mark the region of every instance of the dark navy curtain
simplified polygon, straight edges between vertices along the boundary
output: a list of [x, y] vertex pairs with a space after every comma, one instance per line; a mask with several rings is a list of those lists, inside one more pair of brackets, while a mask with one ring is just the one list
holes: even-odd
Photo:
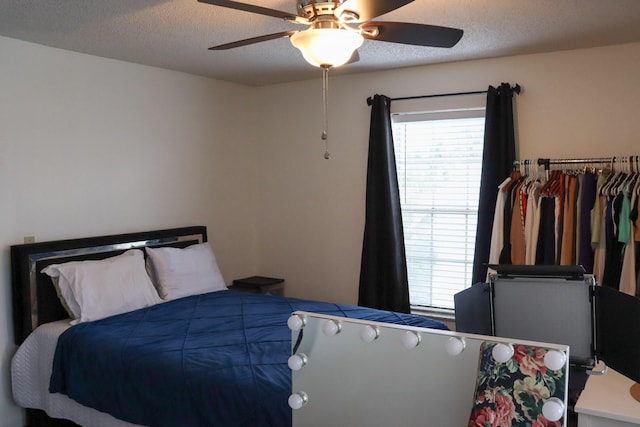
[[484, 282], [486, 278], [490, 247], [491, 235], [498, 186], [509, 174], [512, 169], [515, 158], [515, 137], [512, 99], [515, 91], [519, 90], [519, 87], [513, 88], [508, 83], [502, 83], [498, 88], [488, 87], [487, 95], [485, 129], [478, 216], [473, 271], [473, 283]]
[[384, 95], [375, 95], [369, 102], [371, 106], [371, 116], [368, 159], [365, 223], [361, 264], [358, 305], [386, 310], [409, 313], [410, 309], [404, 237], [391, 124], [390, 107], [391, 100]]

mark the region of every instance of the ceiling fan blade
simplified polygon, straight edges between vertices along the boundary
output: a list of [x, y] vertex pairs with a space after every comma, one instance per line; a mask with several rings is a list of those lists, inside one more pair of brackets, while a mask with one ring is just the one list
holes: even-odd
[[211, 47], [207, 50], [226, 50], [234, 48], [248, 45], [261, 42], [272, 40], [284, 37], [289, 37], [298, 31], [284, 31], [286, 32], [281, 32], [250, 38], [233, 42]]
[[414, 1], [415, 0], [347, 0], [342, 3], [336, 9], [335, 15], [338, 16], [345, 11], [355, 12], [358, 16], [358, 21], [360, 22], [367, 21], [392, 11]]
[[378, 27], [379, 35], [362, 34], [364, 38], [374, 40], [422, 46], [450, 48], [457, 44], [463, 34], [463, 30], [453, 28], [421, 24], [394, 22], [377, 22], [371, 21], [362, 25], [361, 28], [366, 30], [372, 27]]
[[291, 20], [295, 20], [300, 17], [298, 15], [255, 5], [228, 0], [197, 0], [200, 2], [222, 7], [244, 11], [279, 18]]

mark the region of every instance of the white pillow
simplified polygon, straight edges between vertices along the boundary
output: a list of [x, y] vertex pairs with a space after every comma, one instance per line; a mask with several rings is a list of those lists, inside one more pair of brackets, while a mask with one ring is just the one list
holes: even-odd
[[74, 319], [71, 323], [76, 324], [81, 322], [92, 321], [154, 305], [162, 301], [159, 297], [145, 269], [144, 255], [141, 250], [130, 250], [120, 255], [97, 261], [76, 261], [60, 264], [51, 264], [41, 271], [52, 277], [57, 285], [58, 293], [64, 304], [73, 315]]
[[166, 247], [154, 248], [145, 248], [150, 264], [150, 271], [159, 294], [162, 299], [169, 300], [199, 294], [227, 289], [211, 246], [207, 243], [202, 243], [183, 248]]

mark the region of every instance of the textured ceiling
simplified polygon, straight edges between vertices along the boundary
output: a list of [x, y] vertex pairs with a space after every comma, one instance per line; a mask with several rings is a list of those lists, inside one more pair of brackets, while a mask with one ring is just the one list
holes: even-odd
[[[287, 38], [269, 41], [228, 51], [207, 51], [210, 46], [266, 34], [301, 28], [276, 18], [222, 8], [190, 0], [1, 0], [0, 5], [0, 35], [73, 51], [185, 72], [248, 85], [262, 85], [320, 77], [319, 70], [307, 64]], [[452, 49], [418, 47], [366, 40], [359, 50], [360, 61], [334, 71], [342, 73], [361, 72], [452, 61], [600, 46], [640, 41], [640, 0], [417, 0], [382, 17], [386, 21], [412, 22], [461, 28], [465, 32], [461, 41]], [[295, 13], [295, 0], [251, 0], [261, 6]]]

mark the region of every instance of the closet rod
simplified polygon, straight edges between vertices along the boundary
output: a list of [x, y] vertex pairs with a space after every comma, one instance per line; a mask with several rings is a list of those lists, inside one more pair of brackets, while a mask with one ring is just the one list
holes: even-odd
[[521, 165], [532, 164], [537, 163], [538, 165], [545, 166], [545, 170], [551, 165], [578, 164], [603, 163], [611, 164], [620, 163], [627, 163], [631, 161], [638, 161], [638, 156], [616, 156], [612, 157], [587, 158], [579, 159], [558, 159], [540, 158], [533, 160], [515, 160], [513, 164], [515, 168]]
[[[449, 93], [439, 94], [423, 95], [406, 97], [390, 98], [389, 97], [390, 101], [399, 101], [421, 99], [442, 97], [461, 96], [481, 94], [486, 94], [488, 90], [484, 90], [480, 91], [473, 91], [465, 92]], [[521, 93], [522, 89], [520, 85], [516, 83], [515, 86], [511, 87], [514, 93], [519, 94]], [[372, 97], [367, 97], [367, 105], [371, 106], [373, 99]]]

